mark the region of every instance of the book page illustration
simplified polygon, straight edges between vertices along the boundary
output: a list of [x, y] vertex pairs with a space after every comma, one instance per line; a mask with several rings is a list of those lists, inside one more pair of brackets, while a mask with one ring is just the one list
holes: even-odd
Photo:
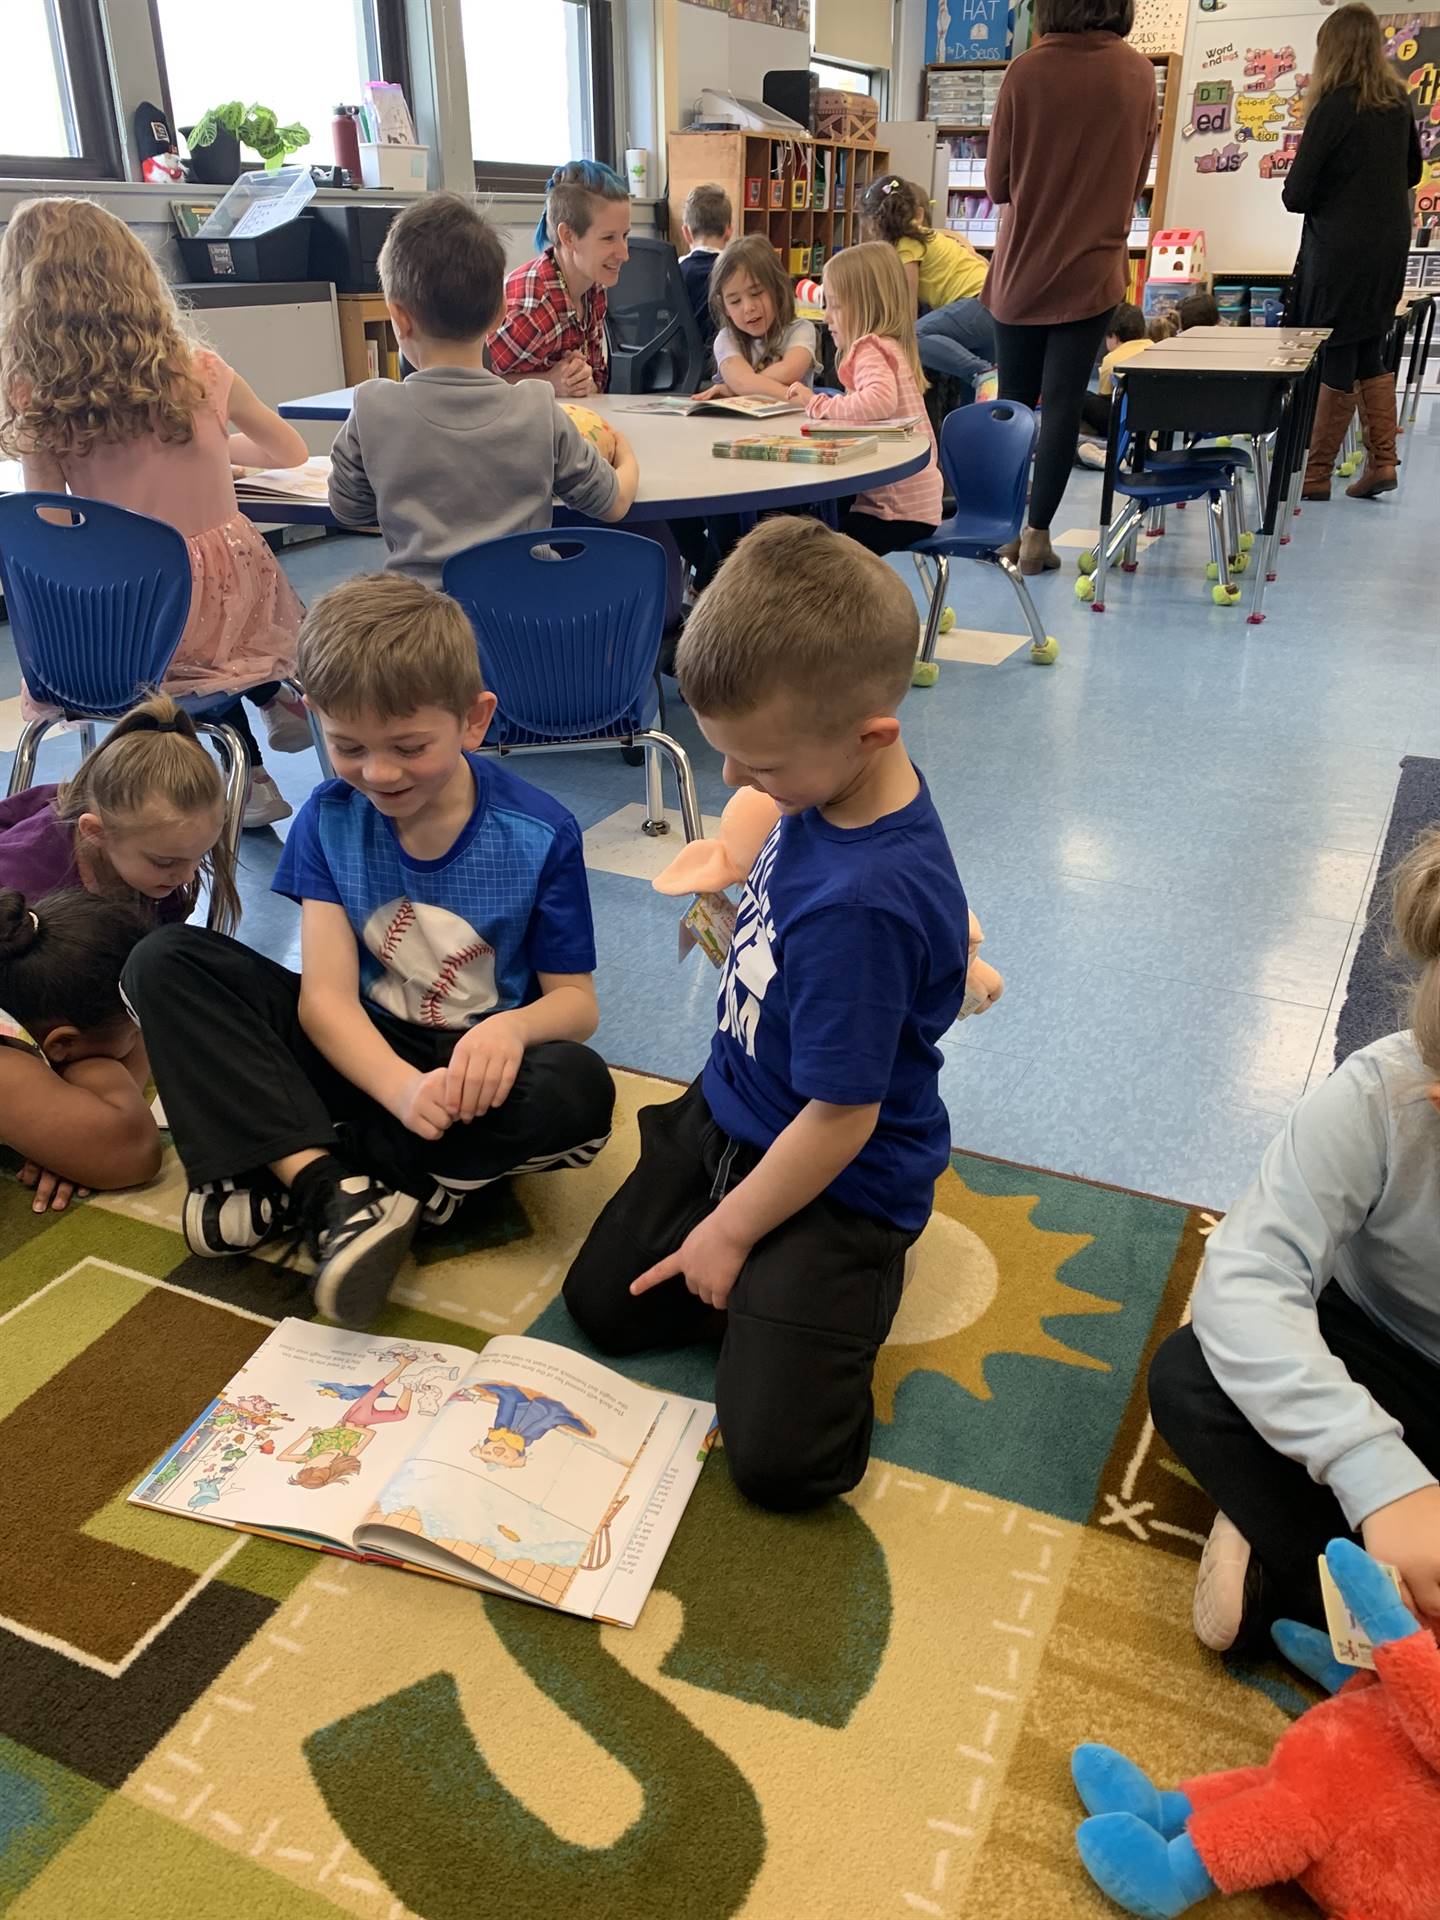
[[[365, 1519], [365, 1531], [378, 1526], [421, 1538], [472, 1567], [552, 1605], [562, 1605], [576, 1571], [603, 1568], [613, 1554], [612, 1534], [627, 1506], [626, 1480], [664, 1402], [636, 1388], [632, 1406], [559, 1365], [530, 1359], [512, 1368], [513, 1351], [503, 1355], [507, 1370], [530, 1372], [533, 1384], [483, 1373], [491, 1345], [472, 1378], [457, 1388], [427, 1438], [386, 1485]], [[385, 1551], [404, 1551], [389, 1539]]]
[[346, 1546], [378, 1487], [402, 1461], [421, 1429], [435, 1425], [446, 1394], [475, 1357], [464, 1349], [428, 1348], [292, 1321], [283, 1323], [222, 1393], [143, 1480], [132, 1497], [145, 1503], [228, 1523], [313, 1534]]

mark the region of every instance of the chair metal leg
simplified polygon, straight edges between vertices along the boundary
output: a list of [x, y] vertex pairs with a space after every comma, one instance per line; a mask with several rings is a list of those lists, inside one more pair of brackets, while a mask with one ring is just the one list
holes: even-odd
[[924, 556], [912, 555], [924, 579], [923, 559], [928, 558], [934, 564], [934, 579], [919, 658], [924, 663], [934, 662], [949, 579], [949, 557], [943, 554]]
[[[317, 717], [307, 706], [307, 716], [312, 741], [323, 778], [328, 780], [335, 777], [334, 771]], [[283, 686], [298, 698], [304, 700], [304, 691], [297, 679], [290, 677], [282, 682]]]
[[96, 736], [95, 723], [87, 720], [81, 723], [79, 727], [79, 738], [82, 757], [87, 756], [94, 751], [96, 744]]
[[51, 720], [35, 720], [26, 723], [16, 747], [9, 778], [8, 794], [13, 795], [25, 790], [34, 784], [34, 776], [39, 744], [47, 732], [59, 722]]
[[669, 832], [668, 822], [664, 819], [660, 772], [660, 756], [668, 759], [676, 777], [684, 835], [687, 843], [700, 839], [703, 833], [702, 819], [691, 761], [683, 746], [670, 735], [655, 729], [648, 729], [636, 733], [635, 740], [646, 745], [647, 751], [647, 817], [642, 830], [652, 836]]
[[[243, 818], [250, 773], [250, 761], [247, 747], [242, 737], [228, 724], [206, 721], [196, 721], [197, 732], [210, 738], [219, 760], [225, 788], [225, 837], [232, 862], [237, 865], [243, 827]], [[215, 928], [219, 904], [212, 895], [207, 909], [207, 925]]]
[[642, 750], [646, 779], [646, 817], [642, 825], [643, 832], [652, 838], [669, 833], [669, 824], [665, 817], [661, 756], [659, 749], [652, 746]]
[[1231, 586], [1227, 550], [1227, 532], [1223, 492], [1218, 491], [1209, 495], [1207, 520], [1212, 562], [1216, 569], [1216, 576], [1220, 586], [1228, 592]]
[[997, 557], [997, 563], [1013, 587], [1031, 634], [1032, 646], [1041, 650], [1045, 649], [1049, 642], [1026, 582], [1016, 562], [1003, 555]]

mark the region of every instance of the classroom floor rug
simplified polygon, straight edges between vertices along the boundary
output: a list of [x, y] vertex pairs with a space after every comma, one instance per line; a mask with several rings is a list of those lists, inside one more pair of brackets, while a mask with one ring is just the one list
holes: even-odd
[[[1212, 1219], [1183, 1205], [957, 1154], [878, 1373], [874, 1460], [855, 1495], [814, 1516], [777, 1517], [743, 1506], [713, 1454], [637, 1630], [599, 1628], [515, 1602], [127, 1506], [140, 1475], [287, 1311], [309, 1311], [304, 1286], [272, 1265], [191, 1260], [175, 1228], [180, 1184], [172, 1159], [155, 1187], [38, 1219], [7, 1170], [0, 1184], [0, 1910], [15, 1919], [330, 1920], [470, 1920], [490, 1914], [577, 1914], [600, 1920], [815, 1920], [1103, 1915], [1075, 1860], [1068, 1752], [1080, 1738], [1107, 1738], [1160, 1778], [1260, 1761], [1305, 1699], [1277, 1667], [1227, 1670], [1196, 1646], [1187, 1627], [1194, 1562], [1210, 1513], [1148, 1425], [1142, 1381], [1149, 1352], [1182, 1317]], [[677, 1089], [622, 1073], [615, 1140], [591, 1168], [501, 1187], [416, 1249], [381, 1325], [398, 1336], [473, 1344], [502, 1329], [573, 1340], [557, 1289], [588, 1222], [634, 1160], [636, 1108]], [[707, 1392], [709, 1361], [691, 1354], [635, 1367], [639, 1377]], [[1270, 1893], [1228, 1902], [1233, 1919], [1313, 1911], [1297, 1896]]]
[[1371, 900], [1370, 915], [1357, 943], [1336, 1030], [1335, 1062], [1337, 1066], [1351, 1053], [1405, 1025], [1407, 993], [1411, 977], [1403, 959], [1392, 951], [1390, 943], [1390, 875], [1423, 830], [1440, 825], [1440, 760], [1408, 755], [1403, 761]]

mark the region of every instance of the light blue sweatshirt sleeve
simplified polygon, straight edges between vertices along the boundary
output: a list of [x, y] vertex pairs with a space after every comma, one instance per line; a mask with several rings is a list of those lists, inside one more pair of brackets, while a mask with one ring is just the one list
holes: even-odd
[[1302, 1099], [1264, 1155], [1258, 1176], [1211, 1237], [1192, 1307], [1193, 1324], [1203, 1352], [1219, 1385], [1270, 1445], [1301, 1464], [1335, 1494], [1353, 1528], [1379, 1508], [1436, 1480], [1402, 1439], [1400, 1423], [1381, 1408], [1325, 1344], [1316, 1313], [1317, 1298], [1334, 1271], [1337, 1250], [1360, 1228], [1384, 1191], [1389, 1166], [1391, 1119], [1385, 1087], [1373, 1061], [1362, 1054], [1353, 1057]]

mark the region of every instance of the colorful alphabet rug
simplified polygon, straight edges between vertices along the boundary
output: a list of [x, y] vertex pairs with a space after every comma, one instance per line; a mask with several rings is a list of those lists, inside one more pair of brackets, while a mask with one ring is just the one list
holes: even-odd
[[[856, 1494], [813, 1516], [777, 1517], [743, 1505], [712, 1454], [637, 1630], [598, 1627], [507, 1599], [128, 1506], [126, 1494], [283, 1315], [310, 1312], [304, 1280], [274, 1264], [191, 1259], [176, 1228], [181, 1182], [172, 1156], [156, 1186], [39, 1218], [7, 1170], [0, 1185], [0, 1910], [17, 1919], [473, 1920], [486, 1914], [571, 1914], [601, 1920], [818, 1920], [1102, 1915], [1075, 1857], [1068, 1753], [1079, 1739], [1103, 1738], [1133, 1753], [1158, 1779], [1258, 1762], [1306, 1698], [1277, 1668], [1227, 1670], [1195, 1646], [1188, 1623], [1194, 1561], [1211, 1515], [1148, 1423], [1143, 1386], [1148, 1355], [1183, 1316], [1210, 1220], [1185, 1206], [957, 1154], [878, 1372], [873, 1464]], [[677, 1090], [623, 1073], [615, 1139], [593, 1167], [501, 1187], [417, 1247], [380, 1325], [401, 1338], [479, 1344], [501, 1330], [575, 1342], [558, 1287], [590, 1220], [634, 1160], [636, 1108]], [[639, 1377], [708, 1394], [712, 1359], [701, 1352], [637, 1366]], [[1297, 1895], [1237, 1898], [1228, 1916], [1310, 1912]]]

